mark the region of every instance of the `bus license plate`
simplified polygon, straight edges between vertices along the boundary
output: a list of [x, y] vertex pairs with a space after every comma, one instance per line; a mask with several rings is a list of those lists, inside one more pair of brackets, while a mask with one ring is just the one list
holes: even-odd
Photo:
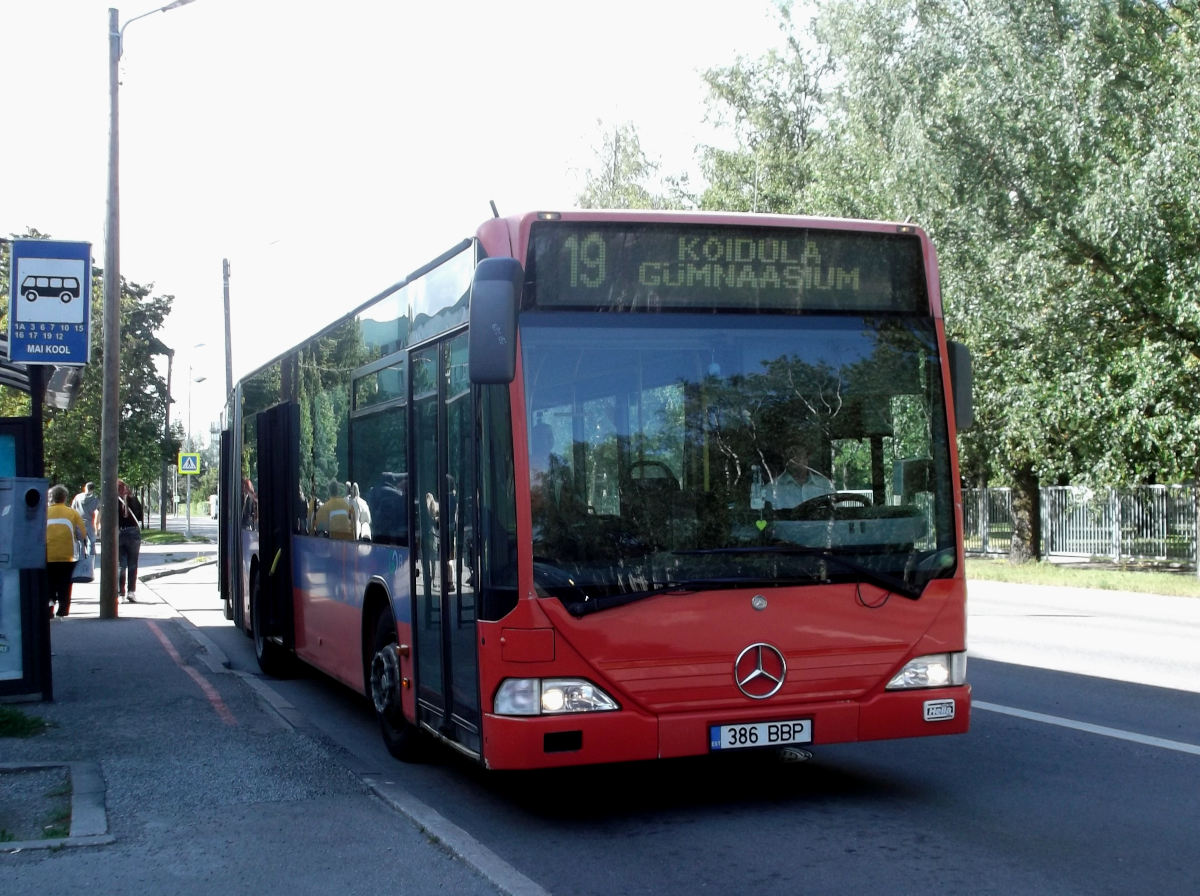
[[785, 721], [719, 725], [710, 726], [710, 747], [711, 751], [760, 747], [780, 746], [811, 743], [812, 737], [812, 727], [811, 718]]

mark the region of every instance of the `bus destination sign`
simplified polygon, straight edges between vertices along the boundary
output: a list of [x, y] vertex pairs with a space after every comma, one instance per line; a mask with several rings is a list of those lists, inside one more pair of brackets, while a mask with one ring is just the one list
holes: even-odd
[[735, 310], [777, 312], [929, 312], [921, 242], [915, 234], [860, 231], [646, 223], [548, 222], [534, 223], [527, 267], [532, 294], [526, 298], [526, 307], [643, 311], [678, 310]]

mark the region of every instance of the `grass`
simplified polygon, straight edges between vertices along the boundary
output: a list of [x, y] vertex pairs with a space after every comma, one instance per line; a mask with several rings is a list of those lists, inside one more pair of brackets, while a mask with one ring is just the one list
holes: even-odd
[[49, 816], [49, 823], [43, 827], [43, 839], [55, 839], [64, 838], [70, 836], [71, 818], [71, 801], [72, 791], [69, 780], [45, 794], [52, 802], [54, 807]]
[[0, 705], [0, 737], [31, 737], [41, 733], [49, 726], [41, 717], [32, 716], [12, 707]]
[[195, 535], [189, 540], [185, 534], [176, 532], [163, 532], [159, 530], [152, 530], [142, 529], [142, 544], [167, 545], [200, 542], [209, 542], [208, 538]]
[[175, 532], [164, 532], [157, 530], [151, 530], [143, 529], [141, 535], [142, 544], [148, 544], [167, 545], [184, 543], [188, 540], [184, 534]]
[[73, 791], [69, 772], [65, 765], [42, 768], [11, 769], [0, 772], [6, 802], [0, 806], [0, 842], [8, 843], [29, 840], [60, 840], [70, 836], [71, 828]]
[[1074, 567], [1042, 562], [1013, 564], [1001, 559], [968, 558], [966, 566], [967, 578], [990, 580], [1019, 584], [1041, 585], [1112, 590], [1186, 597], [1200, 597], [1200, 580], [1194, 572], [1182, 573], [1147, 571], [1106, 567]]

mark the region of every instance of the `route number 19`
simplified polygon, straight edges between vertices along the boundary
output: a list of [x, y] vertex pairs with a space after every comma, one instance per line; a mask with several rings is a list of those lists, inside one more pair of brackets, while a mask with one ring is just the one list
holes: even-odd
[[602, 237], [597, 233], [591, 233], [580, 238], [574, 235], [567, 238], [564, 245], [569, 255], [569, 286], [575, 288], [579, 287], [594, 288], [603, 285], [606, 275], [606, 246]]

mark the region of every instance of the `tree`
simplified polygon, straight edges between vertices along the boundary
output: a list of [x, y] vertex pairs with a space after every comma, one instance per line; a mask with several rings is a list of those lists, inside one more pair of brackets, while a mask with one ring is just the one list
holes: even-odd
[[[165, 352], [155, 333], [161, 328], [173, 301], [173, 296], [151, 296], [149, 288], [121, 279], [121, 342], [119, 432], [120, 445], [119, 466], [121, 477], [137, 490], [158, 482], [164, 457], [173, 462], [178, 449], [175, 444], [163, 445], [162, 423], [165, 413], [166, 384], [155, 368], [154, 357]], [[103, 346], [98, 327], [93, 329], [92, 362], [85, 371], [75, 406], [66, 411], [46, 409], [45, 450], [47, 475], [59, 481], [75, 484], [98, 479], [100, 456], [97, 438], [101, 413]], [[97, 308], [100, 277], [103, 272], [96, 271]], [[92, 319], [100, 319], [98, 310]]]
[[650, 160], [643, 150], [637, 130], [630, 122], [614, 127], [604, 135], [602, 146], [597, 152], [597, 167], [587, 169], [584, 190], [577, 199], [581, 208], [608, 208], [657, 209], [678, 207], [679, 200], [651, 192], [651, 182], [658, 172], [659, 164]]
[[[0, 240], [0, 333], [7, 339], [9, 323], [8, 317], [9, 309], [11, 260], [11, 243], [7, 240]], [[19, 390], [8, 387], [0, 387], [0, 416], [9, 417], [24, 417], [30, 414], [30, 403], [28, 394]], [[25, 239], [43, 239], [48, 237], [31, 228], [25, 235], [14, 238]]]
[[[1062, 481], [1145, 482], [1200, 473], [1200, 409], [1193, 400], [1200, 383], [1200, 213], [1190, 198], [1200, 177], [1200, 99], [1190, 87], [1200, 72], [1196, 3], [1164, 0], [1064, 0], [1046, 5], [1014, 0], [831, 0], [794, 45], [823, 47], [830, 63], [814, 108], [796, 116], [807, 125], [804, 155], [790, 151], [771, 115], [781, 83], [766, 59], [757, 71], [748, 66], [716, 96], [735, 107], [742, 151], [717, 160], [714, 184], [745, 177], [747, 156], [790, 175], [808, 210], [858, 217], [911, 218], [927, 227], [940, 249], [948, 328], [974, 349], [978, 425], [961, 442], [964, 472], [983, 482], [1000, 477], [1018, 490], [1017, 555], [1036, 553], [1037, 485]], [[780, 22], [789, 27], [789, 5], [783, 3]]]
[[831, 70], [827, 52], [807, 45], [790, 28], [790, 9], [780, 6], [781, 26], [787, 39], [784, 51], [771, 51], [761, 60], [738, 59], [731, 67], [707, 71], [703, 76], [710, 92], [708, 118], [714, 123], [729, 127], [738, 144], [733, 150], [709, 146], [700, 148], [702, 169], [709, 183], [698, 202], [703, 208], [799, 214], [811, 212], [809, 191], [814, 179], [814, 145], [823, 108], [822, 78]]

